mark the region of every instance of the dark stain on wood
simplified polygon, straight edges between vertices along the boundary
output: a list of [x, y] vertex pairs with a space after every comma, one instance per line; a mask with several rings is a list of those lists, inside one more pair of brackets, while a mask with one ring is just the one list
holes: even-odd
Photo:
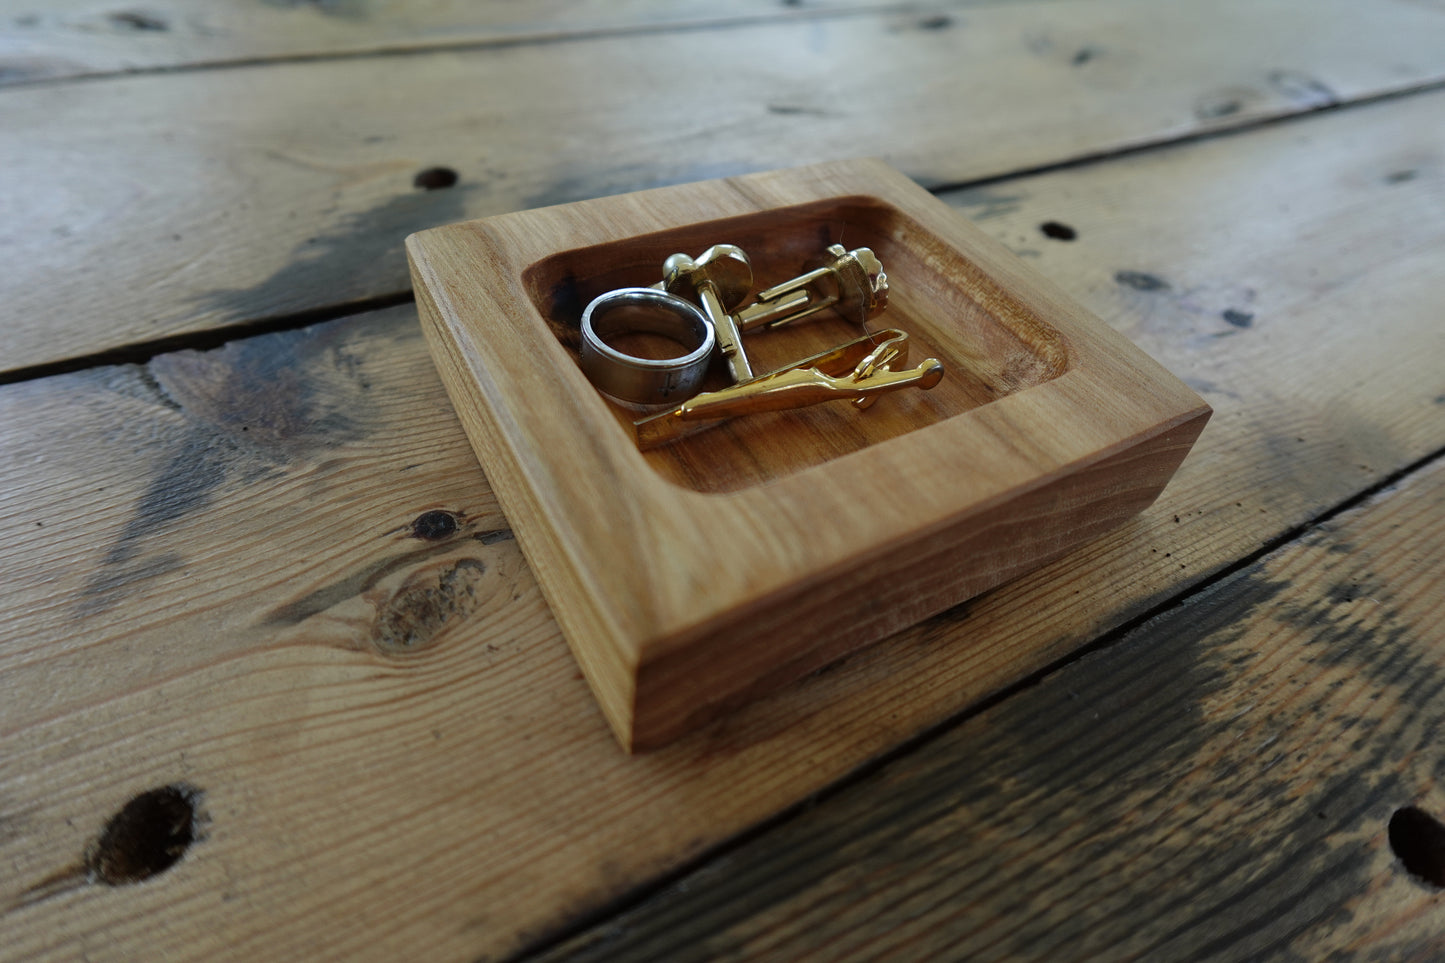
[[821, 107], [787, 104], [768, 104], [766, 108], [768, 113], [780, 116], [801, 116], [826, 117], [830, 115], [828, 111]]
[[105, 560], [105, 566], [87, 581], [83, 595], [75, 607], [76, 617], [83, 618], [105, 611], [123, 599], [133, 585], [165, 575], [183, 567], [185, 559], [177, 552], [164, 552], [148, 558], [141, 558], [132, 563], [121, 557], [127, 552], [136, 550], [134, 541], [117, 545]]
[[651, 163], [622, 164], [608, 168], [581, 166], [574, 172], [564, 172], [530, 194], [518, 205], [519, 209], [540, 208], [579, 200], [679, 184], [732, 177], [758, 170], [757, 166], [743, 161], [711, 160], [662, 169]]
[[317, 234], [294, 246], [284, 266], [252, 287], [216, 290], [197, 296], [193, 307], [200, 313], [217, 315], [227, 321], [256, 321], [314, 308], [318, 288], [328, 289], [327, 304], [343, 304], [348, 297], [376, 296], [378, 279], [392, 279], [394, 292], [409, 288], [409, 275], [403, 242], [408, 233], [466, 218], [468, 198], [481, 186], [468, 181], [446, 190], [415, 190], [410, 178], [399, 181], [397, 194], [366, 209], [343, 215]]
[[1417, 169], [1401, 169], [1387, 174], [1384, 179], [1385, 183], [1395, 185], [1409, 182], [1417, 178], [1419, 173]]
[[260, 0], [268, 5], [285, 9], [309, 9], [331, 17], [354, 19], [365, 19], [369, 16], [368, 6], [369, 0]]
[[1325, 598], [1333, 605], [1347, 604], [1356, 600], [1360, 595], [1360, 586], [1355, 580], [1344, 580], [1330, 587], [1325, 593]]
[[1153, 274], [1132, 270], [1120, 270], [1115, 273], [1114, 278], [1116, 283], [1139, 291], [1150, 292], [1169, 290], [1171, 286], [1169, 282]]
[[[1308, 546], [1333, 578], [1331, 589], [1312, 596], [1254, 564], [1140, 627], [1115, 646], [1089, 656], [723, 857], [710, 862], [626, 912], [541, 956], [576, 961], [641, 956], [681, 961], [745, 956], [763, 940], [780, 957], [799, 958], [823, 944], [834, 958], [946, 955], [957, 958], [1255, 958], [1292, 951], [1295, 939], [1349, 922], [1355, 901], [1378, 886], [1369, 838], [1381, 844], [1390, 812], [1429, 783], [1440, 752], [1434, 737], [1445, 714], [1445, 669], [1429, 660], [1359, 555], [1332, 552], [1337, 534], [1319, 531]], [[1293, 698], [1279, 662], [1243, 639], [1271, 621], [1286, 631], [1314, 677], [1310, 699]]]
[[52, 77], [61, 77], [84, 69], [79, 65], [54, 59], [13, 57], [0, 62], [0, 85], [20, 84]]
[[946, 198], [951, 206], [961, 207], [969, 218], [979, 221], [1010, 215], [1020, 210], [1028, 197], [1025, 193], [1005, 191], [994, 188], [980, 188]]
[[585, 307], [576, 277], [570, 272], [551, 286], [548, 309], [543, 312], [552, 333], [565, 348], [574, 353], [581, 349], [580, 319]]
[[1270, 73], [1268, 80], [1271, 87], [1289, 100], [1292, 104], [1315, 108], [1330, 106], [1338, 103], [1339, 97], [1327, 84], [1312, 76], [1298, 71], [1288, 70], [1278, 70]]
[[1077, 50], [1071, 59], [1071, 64], [1076, 67], [1081, 67], [1088, 63], [1097, 57], [1100, 52], [1095, 48], [1088, 45]]
[[917, 22], [917, 26], [920, 30], [929, 31], [937, 31], [946, 29], [955, 25], [955, 20], [952, 16], [945, 14], [935, 14], [921, 19]]
[[[598, 960], [650, 955], [682, 962], [745, 954], [753, 934], [745, 907], [765, 898], [797, 921], [774, 936], [795, 941], [784, 957], [803, 958], [802, 941], [825, 940], [845, 959], [840, 934], [874, 909], [862, 902], [867, 893], [886, 903], [889, 892], [901, 899], [931, 887], [940, 904], [959, 906], [978, 926], [1001, 923], [992, 954], [959, 942], [957, 958], [1008, 957], [1029, 935], [1017, 926], [1037, 897], [1027, 880], [1066, 877], [1072, 867], [1059, 863], [1043, 874], [1026, 853], [1050, 852], [1064, 843], [1061, 823], [1078, 821], [1082, 809], [1091, 825], [1122, 827], [1139, 819], [1137, 811], [1115, 816], [1115, 779], [1146, 789], [1170, 784], [1156, 769], [1205, 745], [1198, 705], [1227, 686], [1229, 667], [1201, 657], [1201, 641], [1219, 631], [1242, 636], [1248, 612], [1273, 602], [1285, 586], [1259, 578], [1247, 585], [1251, 600], [1238, 610], [1231, 604], [1198, 605], [1168, 621], [1169, 657], [1131, 640], [1043, 681], [1027, 698], [1011, 698], [980, 719], [895, 764], [875, 779], [845, 791], [722, 860], [711, 863], [601, 929], [590, 932], [543, 959]], [[895, 923], [884, 906], [871, 935], [881, 957], [890, 955], [883, 945]], [[1102, 837], [1094, 848], [1062, 854], [1063, 860], [1090, 859], [1109, 844]], [[1053, 799], [1052, 812], [1030, 813], [1026, 800]], [[961, 893], [970, 880], [992, 880], [984, 890]], [[863, 887], [847, 885], [848, 876], [868, 880]], [[948, 922], [929, 924], [942, 933]], [[928, 959], [925, 949], [908, 953]]]
[[142, 365], [137, 370], [137, 376], [142, 385], [160, 406], [179, 412], [183, 410], [182, 405], [171, 396], [156, 378], [154, 373], [148, 365]]
[[170, 434], [148, 484], [123, 528], [106, 550], [101, 565], [82, 590], [75, 609], [77, 617], [92, 616], [117, 604], [134, 584], [180, 568], [185, 560], [172, 551], [145, 558], [147, 541], [179, 525], [209, 505], [216, 492], [232, 478], [248, 481], [282, 471], [286, 465], [361, 437], [374, 414], [364, 362], [348, 348], [346, 323], [337, 323], [245, 339], [208, 352], [189, 351], [159, 356], [137, 374], [141, 385], [164, 406], [185, 416], [182, 424], [163, 426]]
[[1223, 311], [1221, 315], [1222, 319], [1231, 325], [1237, 328], [1248, 328], [1252, 326], [1254, 318], [1252, 313], [1231, 308]]
[[146, 559], [141, 557], [148, 538], [167, 529], [185, 516], [206, 506], [215, 490], [225, 481], [229, 465], [236, 453], [235, 445], [218, 443], [203, 431], [189, 429], [153, 474], [151, 481], [119, 534], [107, 550], [100, 566], [83, 587], [75, 609], [76, 618], [85, 618], [104, 612], [122, 600], [134, 584], [174, 571], [185, 563], [173, 550]]
[[217, 445], [192, 433], [160, 468], [154, 481], [146, 490], [121, 536], [106, 557], [106, 564], [112, 565], [130, 560], [138, 551], [138, 541], [188, 514], [204, 507], [209, 501], [212, 492], [225, 480], [227, 464], [236, 453], [233, 445]]
[[1195, 109], [1196, 118], [1206, 121], [1228, 117], [1243, 111], [1244, 103], [1236, 97], [1225, 95], [1212, 95], [1201, 99]]
[[437, 572], [420, 572], [379, 609], [374, 628], [374, 639], [379, 649], [390, 654], [412, 653], [432, 642], [445, 626], [469, 613], [477, 605], [477, 591], [487, 567], [479, 558], [461, 558]]
[[1187, 385], [1202, 395], [1211, 395], [1238, 400], [1241, 396], [1236, 392], [1224, 387], [1216, 382], [1206, 379], [1190, 376], [1183, 379]]
[[331, 449], [362, 437], [374, 413], [368, 355], [353, 349], [351, 338], [376, 325], [352, 325], [342, 321], [235, 341], [213, 351], [188, 351], [159, 356], [149, 364], [153, 375], [197, 427], [206, 431], [206, 443], [231, 446], [242, 455], [279, 465]]
[[171, 24], [164, 18], [152, 13], [141, 11], [119, 11], [108, 14], [107, 18], [112, 24], [125, 29], [142, 32], [168, 32]]

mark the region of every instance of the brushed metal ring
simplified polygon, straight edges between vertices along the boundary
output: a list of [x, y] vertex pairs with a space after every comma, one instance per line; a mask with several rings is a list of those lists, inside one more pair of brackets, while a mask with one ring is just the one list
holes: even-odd
[[[587, 305], [581, 319], [581, 368], [596, 388], [618, 399], [641, 404], [676, 403], [698, 393], [717, 341], [713, 324], [698, 307], [678, 296], [651, 288], [633, 287], [617, 289], [600, 295]], [[631, 356], [606, 343], [605, 338], [634, 333], [650, 333], [663, 336], [687, 349], [684, 355], [663, 360]]]

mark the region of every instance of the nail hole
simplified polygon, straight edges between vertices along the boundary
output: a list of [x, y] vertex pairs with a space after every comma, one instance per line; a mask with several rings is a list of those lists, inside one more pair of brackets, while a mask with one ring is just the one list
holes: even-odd
[[101, 882], [114, 886], [140, 882], [163, 872], [179, 861], [196, 837], [200, 792], [192, 787], [173, 785], [151, 790], [132, 798], [107, 824], [87, 860], [88, 868]]
[[1078, 233], [1071, 226], [1055, 221], [1050, 221], [1040, 225], [1041, 233], [1050, 238], [1066, 241], [1073, 241]]
[[433, 167], [421, 171], [414, 177], [414, 186], [428, 191], [447, 188], [455, 185], [459, 177], [454, 170], [444, 167]]
[[1388, 836], [1391, 849], [1411, 874], [1436, 887], [1445, 887], [1445, 826], [1433, 816], [1414, 806], [1408, 806], [1395, 811], [1388, 825]]
[[422, 514], [415, 519], [412, 528], [413, 537], [426, 540], [439, 540], [447, 538], [456, 533], [458, 526], [456, 517], [452, 513], [441, 510], [431, 510]]

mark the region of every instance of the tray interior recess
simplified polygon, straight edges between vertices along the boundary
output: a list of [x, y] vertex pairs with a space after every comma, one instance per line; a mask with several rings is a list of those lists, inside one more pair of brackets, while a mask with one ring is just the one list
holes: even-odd
[[[910, 336], [910, 365], [934, 356], [945, 365], [945, 379], [931, 391], [903, 390], [884, 397], [864, 412], [842, 402], [742, 418], [646, 452], [646, 461], [663, 479], [700, 492], [730, 492], [769, 481], [938, 422], [1057, 377], [1068, 370], [1067, 353], [1057, 331], [1033, 315], [960, 254], [918, 222], [879, 198], [857, 195], [733, 217], [557, 253], [530, 266], [522, 275], [527, 295], [574, 360], [578, 356], [580, 318], [586, 304], [597, 295], [624, 286], [646, 286], [660, 279], [663, 259], [675, 252], [697, 255], [714, 243], [734, 243], [749, 253], [757, 291], [795, 276], [830, 244], [872, 248], [890, 280], [888, 307], [865, 326], [829, 311], [780, 329], [747, 335], [744, 347], [759, 374], [872, 331], [898, 327]], [[640, 410], [601, 396], [624, 425], [640, 415]], [[719, 371], [712, 372], [709, 388], [725, 384]]]

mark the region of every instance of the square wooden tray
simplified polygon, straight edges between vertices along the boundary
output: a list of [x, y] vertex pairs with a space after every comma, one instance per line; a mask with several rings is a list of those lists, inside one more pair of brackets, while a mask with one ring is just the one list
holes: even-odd
[[[748, 699], [1027, 571], [1110, 529], [1149, 505], [1174, 473], [1212, 412], [1199, 396], [947, 206], [881, 161], [846, 161], [654, 190], [487, 218], [420, 232], [407, 239], [420, 314], [442, 377], [478, 456], [606, 717], [628, 750], [659, 746]], [[656, 282], [665, 256], [726, 242], [740, 245], [751, 255], [759, 288], [790, 277], [829, 243], [872, 247], [891, 281], [889, 307], [873, 324], [910, 333], [913, 360], [936, 356], [948, 371], [938, 388], [892, 393], [865, 412], [843, 403], [740, 419], [659, 449], [639, 452], [627, 412], [595, 390], [577, 365], [578, 322], [585, 303], [607, 289]], [[745, 341], [759, 372], [859, 335], [857, 325], [831, 315]]]

